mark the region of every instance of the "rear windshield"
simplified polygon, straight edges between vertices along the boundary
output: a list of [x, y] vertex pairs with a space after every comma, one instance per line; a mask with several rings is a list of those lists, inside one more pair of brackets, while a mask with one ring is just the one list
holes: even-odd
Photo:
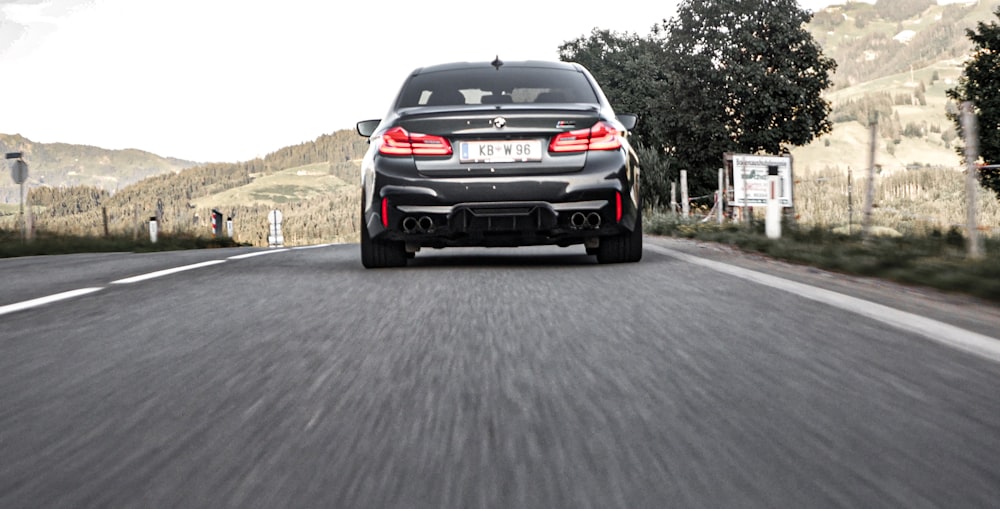
[[449, 70], [424, 73], [410, 77], [404, 86], [397, 103], [397, 108], [450, 105], [475, 104], [535, 103], [584, 103], [595, 104], [599, 102], [593, 89], [584, 74], [573, 70], [523, 67], [504, 67], [499, 70], [490, 67], [484, 68]]

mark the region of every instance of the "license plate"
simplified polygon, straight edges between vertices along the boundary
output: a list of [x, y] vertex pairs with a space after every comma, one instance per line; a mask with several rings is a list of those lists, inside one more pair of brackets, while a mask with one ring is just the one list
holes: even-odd
[[542, 145], [541, 140], [515, 140], [513, 141], [473, 141], [460, 143], [460, 162], [469, 163], [484, 162], [488, 163], [497, 162], [517, 162], [540, 161], [542, 157]]

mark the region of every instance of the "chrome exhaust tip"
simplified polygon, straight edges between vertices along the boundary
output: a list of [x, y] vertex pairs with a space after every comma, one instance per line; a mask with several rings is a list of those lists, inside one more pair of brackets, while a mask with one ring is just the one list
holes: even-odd
[[421, 216], [417, 221], [417, 228], [421, 233], [433, 231], [434, 227], [434, 222], [430, 217], [426, 216]]
[[586, 219], [586, 223], [588, 227], [593, 228], [600, 228], [602, 220], [601, 215], [596, 212], [592, 212], [587, 215]]
[[405, 217], [402, 223], [402, 226], [404, 233], [411, 234], [416, 232], [418, 227], [418, 222], [416, 218], [410, 217]]

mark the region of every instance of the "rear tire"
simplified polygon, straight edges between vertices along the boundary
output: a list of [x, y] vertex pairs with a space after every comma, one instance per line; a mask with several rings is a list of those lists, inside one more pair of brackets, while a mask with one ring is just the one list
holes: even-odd
[[597, 249], [597, 258], [598, 262], [603, 264], [614, 263], [629, 263], [640, 262], [642, 255], [642, 210], [640, 206], [637, 211], [636, 223], [634, 229], [615, 236], [602, 238]]
[[401, 267], [407, 264], [407, 254], [404, 243], [400, 241], [390, 241], [373, 239], [369, 234], [365, 219], [364, 204], [362, 204], [361, 222], [360, 229], [361, 258], [363, 266], [368, 269], [375, 268]]

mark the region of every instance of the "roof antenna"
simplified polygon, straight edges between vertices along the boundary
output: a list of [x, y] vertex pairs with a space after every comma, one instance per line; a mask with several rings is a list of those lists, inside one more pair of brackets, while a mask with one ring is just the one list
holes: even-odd
[[492, 63], [491, 61], [491, 65], [495, 67], [498, 72], [500, 68], [503, 64], [504, 63], [500, 60], [498, 54]]

